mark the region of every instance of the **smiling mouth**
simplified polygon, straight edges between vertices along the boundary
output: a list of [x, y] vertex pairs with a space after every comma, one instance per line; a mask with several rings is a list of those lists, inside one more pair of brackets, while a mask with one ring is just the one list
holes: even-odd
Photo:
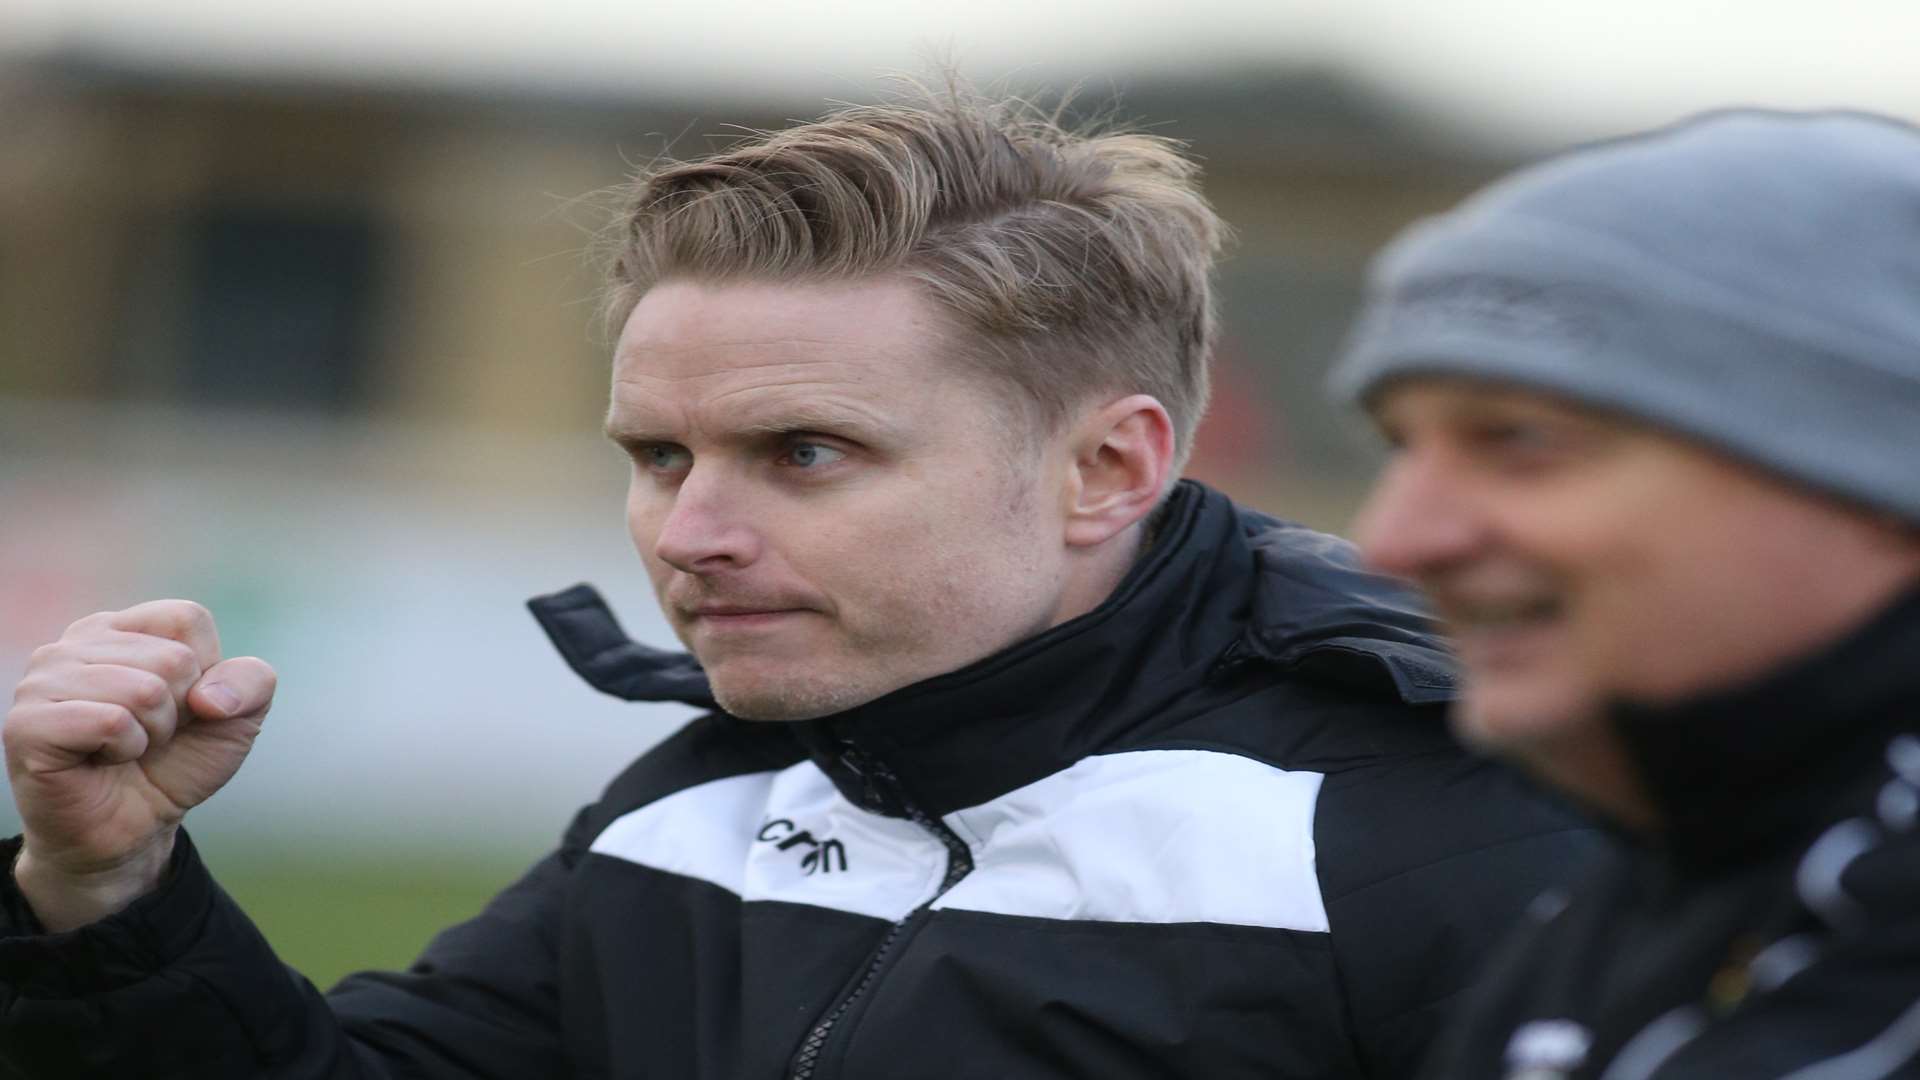
[[1560, 625], [1565, 605], [1557, 599], [1533, 597], [1495, 601], [1451, 602], [1440, 606], [1445, 629], [1458, 656], [1468, 669], [1481, 677], [1508, 670], [1531, 669], [1562, 645], [1552, 634]]
[[1528, 629], [1558, 620], [1565, 607], [1558, 599], [1548, 597], [1533, 597], [1500, 601], [1466, 602], [1456, 600], [1443, 604], [1443, 617], [1451, 633], [1462, 634]]

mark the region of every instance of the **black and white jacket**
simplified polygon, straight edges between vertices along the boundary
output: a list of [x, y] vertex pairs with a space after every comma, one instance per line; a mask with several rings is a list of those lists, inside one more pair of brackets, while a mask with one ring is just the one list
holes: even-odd
[[1617, 859], [1606, 859], [1562, 901], [1543, 901], [1508, 946], [1426, 1075], [1447, 1080], [1875, 1080], [1920, 1078], [1920, 589], [1841, 642], [1755, 682], [1664, 708], [1620, 707], [1613, 719], [1664, 824], [1656, 834], [1636, 836]]
[[[869, 1078], [1404, 1077], [1491, 943], [1536, 893], [1566, 876], [1593, 838], [1503, 769], [1467, 757], [1449, 741], [1439, 712], [1452, 675], [1409, 596], [1355, 568], [1341, 541], [1237, 509], [1219, 494], [1185, 483], [1173, 498], [1151, 549], [1103, 607], [995, 656], [828, 719], [795, 724], [748, 724], [718, 713], [697, 720], [640, 758], [573, 822], [559, 848], [473, 920], [440, 934], [408, 972], [354, 975], [323, 996], [283, 967], [182, 841], [168, 884], [121, 915], [68, 935], [39, 936], [9, 884], [0, 951], [0, 1061], [30, 1077], [376, 1077]], [[628, 697], [712, 703], [692, 661], [628, 642], [591, 589], [577, 588], [533, 603], [569, 662], [598, 687]]]

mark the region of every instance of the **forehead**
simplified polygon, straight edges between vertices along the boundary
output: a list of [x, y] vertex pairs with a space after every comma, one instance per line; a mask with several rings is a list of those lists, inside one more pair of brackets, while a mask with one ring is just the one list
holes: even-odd
[[1543, 391], [1517, 384], [1452, 376], [1404, 376], [1387, 383], [1368, 398], [1367, 409], [1378, 424], [1390, 431], [1412, 424], [1442, 425], [1472, 421], [1495, 415], [1521, 416], [1526, 415], [1618, 431], [1639, 430], [1639, 426], [1601, 410]]
[[704, 366], [722, 370], [737, 360], [777, 360], [784, 354], [804, 359], [839, 357], [908, 365], [931, 358], [949, 330], [944, 318], [911, 283], [889, 280], [837, 283], [704, 282], [672, 279], [646, 292], [627, 317], [616, 347], [615, 363], [636, 373], [699, 374]]
[[677, 280], [661, 284], [643, 296], [625, 322], [613, 361], [612, 414], [697, 408], [725, 414], [806, 403], [811, 407], [835, 403], [886, 413], [908, 413], [943, 398], [949, 407], [958, 365], [948, 359], [949, 321], [910, 282], [886, 280], [839, 283], [702, 282]]

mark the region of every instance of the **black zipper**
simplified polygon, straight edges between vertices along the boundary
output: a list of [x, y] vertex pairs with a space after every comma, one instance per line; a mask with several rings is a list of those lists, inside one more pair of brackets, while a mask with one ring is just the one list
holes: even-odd
[[865, 788], [863, 802], [868, 809], [909, 819], [938, 838], [948, 852], [948, 867], [935, 895], [903, 919], [895, 923], [870, 955], [861, 978], [811, 1027], [792, 1059], [791, 1080], [811, 1080], [836, 1026], [879, 978], [897, 947], [923, 922], [931, 904], [973, 870], [971, 852], [965, 842], [942, 822], [921, 810], [906, 798], [896, 775], [856, 746], [843, 740], [840, 758], [842, 764], [860, 778]]

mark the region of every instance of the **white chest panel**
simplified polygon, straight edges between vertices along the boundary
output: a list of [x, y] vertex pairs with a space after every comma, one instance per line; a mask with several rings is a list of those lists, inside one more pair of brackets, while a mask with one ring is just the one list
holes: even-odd
[[[945, 821], [972, 848], [975, 870], [934, 903], [934, 907], [1053, 919], [1159, 923], [1203, 922], [1322, 931], [1328, 928], [1314, 867], [1313, 817], [1322, 775], [1286, 771], [1231, 754], [1198, 750], [1159, 750], [1097, 756], [982, 805], [948, 814]], [[845, 799], [813, 764], [806, 761], [783, 770], [732, 777], [691, 787], [617, 818], [590, 845], [594, 852], [714, 883], [749, 901], [784, 901], [898, 921], [933, 897], [946, 868], [947, 852], [939, 840], [911, 822], [868, 813]]]
[[1284, 771], [1237, 755], [1199, 750], [1162, 750], [1096, 756], [987, 804], [948, 815], [948, 823], [975, 843], [976, 869], [934, 904], [940, 907], [1059, 919], [1155, 923], [1202, 922], [1321, 931], [1329, 927], [1316, 876], [1312, 824], [1322, 774]]

